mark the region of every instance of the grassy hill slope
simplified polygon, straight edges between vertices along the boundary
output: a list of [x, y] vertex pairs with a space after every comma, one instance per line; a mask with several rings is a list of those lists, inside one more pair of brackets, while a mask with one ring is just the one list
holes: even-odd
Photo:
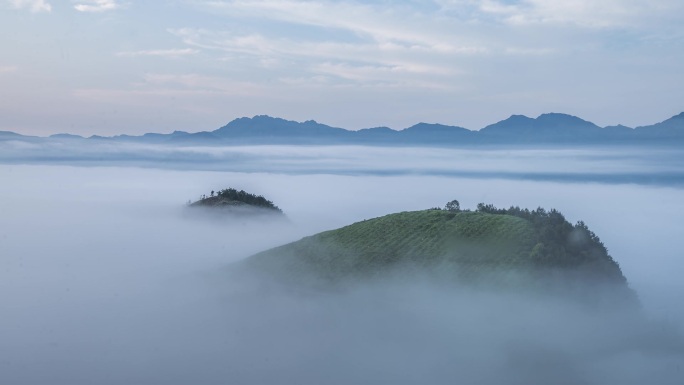
[[534, 231], [528, 222], [516, 217], [464, 212], [454, 214], [439, 210], [427, 210], [416, 212], [404, 212], [364, 221], [334, 230], [307, 237], [299, 241], [257, 254], [246, 261], [247, 265], [261, 269], [272, 269], [314, 273], [318, 276], [333, 280], [349, 276], [375, 274], [388, 268], [400, 265], [428, 266], [448, 262], [471, 264], [476, 257], [482, 263], [508, 264], [525, 257], [525, 253], [534, 246]]
[[577, 291], [585, 290], [588, 283], [599, 283], [627, 289], [626, 281], [616, 262], [611, 258], [596, 236], [582, 223], [572, 226], [556, 211], [547, 212], [540, 209], [532, 212], [515, 208], [499, 210], [489, 206], [482, 206], [476, 211], [428, 210], [393, 214], [360, 222], [335, 230], [323, 232], [298, 241], [256, 254], [238, 264], [240, 270], [264, 273], [279, 280], [300, 283], [340, 283], [390, 275], [398, 271], [404, 274], [420, 273], [443, 280], [460, 283], [493, 283], [498, 286], [524, 285], [528, 287]]

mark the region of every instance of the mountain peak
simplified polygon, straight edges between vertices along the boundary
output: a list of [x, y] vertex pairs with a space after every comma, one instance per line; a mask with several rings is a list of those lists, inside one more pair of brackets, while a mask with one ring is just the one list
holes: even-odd
[[646, 132], [650, 135], [664, 135], [671, 138], [673, 134], [676, 137], [681, 137], [684, 132], [684, 112], [679, 114], [665, 120], [659, 123], [647, 126], [643, 126], [637, 127], [637, 130], [641, 132]]
[[285, 119], [276, 117], [272, 117], [268, 115], [256, 115], [251, 118], [242, 118], [239, 120], [248, 120], [260, 122], [290, 122], [286, 120]]
[[674, 116], [667, 120], [675, 120], [673, 119], [680, 120], [684, 120], [684, 112], [682, 112], [679, 114]]
[[579, 119], [579, 118], [573, 115], [568, 114], [564, 113], [553, 112], [549, 112], [547, 113], [543, 113], [539, 115], [537, 119], [544, 117], [552, 117], [563, 118], [565, 117]]
[[531, 120], [533, 119], [525, 115], [519, 114], [513, 114], [508, 118], [504, 120]]
[[229, 138], [237, 140], [254, 140], [254, 138], [267, 138], [278, 143], [302, 142], [304, 140], [312, 141], [329, 140], [329, 137], [338, 137], [349, 133], [350, 132], [340, 128], [331, 127], [317, 122], [313, 120], [308, 120], [304, 122], [299, 122], [277, 118], [266, 115], [256, 115], [251, 118], [245, 117], [239, 118], [216, 130], [212, 133], [222, 138]]
[[487, 126], [481, 129], [480, 131], [489, 133], [504, 130], [508, 131], [509, 130], [519, 129], [523, 127], [528, 127], [534, 124], [535, 120], [524, 115], [517, 115], [513, 114], [508, 118]]
[[557, 113], [551, 112], [553, 113], [545, 113], [540, 115], [535, 119], [538, 121], [548, 122], [552, 121], [556, 122], [589, 123], [591, 123], [576, 116], [568, 114], [562, 113]]
[[536, 122], [543, 125], [548, 128], [570, 128], [574, 129], [583, 128], [599, 128], [594, 123], [587, 121], [576, 116], [562, 113], [545, 113], [536, 118]]
[[48, 136], [51, 138], [71, 139], [83, 139], [83, 137], [79, 135], [70, 134], [66, 133], [57, 133], [59, 134], [55, 134]]
[[465, 128], [456, 126], [452, 126], [435, 123], [427, 123], [421, 122], [414, 125], [403, 130], [404, 131], [412, 130], [431, 131], [435, 131], [466, 130]]

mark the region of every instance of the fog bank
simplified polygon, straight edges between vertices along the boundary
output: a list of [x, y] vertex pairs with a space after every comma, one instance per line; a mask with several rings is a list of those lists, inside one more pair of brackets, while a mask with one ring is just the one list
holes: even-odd
[[[0, 298], [3, 311], [0, 323], [0, 382], [18, 384], [146, 383], [150, 384], [223, 383], [462, 383], [675, 384], [681, 381], [684, 357], [679, 341], [684, 315], [680, 303], [684, 288], [680, 275], [684, 208], [679, 188], [629, 185], [544, 182], [417, 175], [372, 176], [181, 171], [127, 168], [4, 165], [0, 167]], [[540, 301], [518, 296], [445, 289], [426, 282], [383, 282], [334, 293], [299, 294], [242, 290], [239, 281], [228, 290], [207, 277], [232, 262], [258, 252], [314, 233], [393, 212], [437, 207], [454, 198], [468, 209], [483, 201], [500, 206], [544, 207], [560, 209], [570, 221], [583, 220], [602, 239], [640, 297], [645, 311], [644, 319], [617, 312], [596, 314], [563, 302]], [[234, 187], [265, 196], [285, 211], [288, 221], [232, 221], [186, 214], [185, 202], [215, 189]]]
[[362, 146], [358, 145], [340, 146], [253, 145], [235, 146], [183, 146], [85, 140], [61, 140], [33, 141], [0, 140], [0, 164], [16, 164], [136, 167], [183, 170], [241, 172], [266, 172], [298, 175], [307, 174], [398, 176], [418, 174], [460, 178], [609, 183], [614, 184], [628, 183], [645, 185], [684, 186], [684, 161], [679, 150], [674, 148], [629, 146], [619, 147], [490, 147], [468, 148]]

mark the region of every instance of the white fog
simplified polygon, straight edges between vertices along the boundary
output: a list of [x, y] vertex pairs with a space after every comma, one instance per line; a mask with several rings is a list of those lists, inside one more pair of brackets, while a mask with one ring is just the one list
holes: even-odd
[[[627, 162], [609, 154], [567, 153], [554, 163], [552, 153], [460, 152], [453, 169], [494, 170], [502, 158], [523, 160], [502, 165], [520, 174], [514, 178], [448, 176], [450, 152], [388, 148], [367, 152], [362, 163], [350, 166], [350, 159], [360, 159], [341, 149], [281, 147], [273, 154], [250, 148], [257, 160], [239, 160], [251, 172], [174, 170], [167, 164], [149, 168], [98, 166], [0, 164], [0, 384], [331, 384], [432, 383], [679, 384], [684, 376], [684, 346], [680, 340], [684, 320], [682, 267], [684, 201], [680, 184], [586, 183], [523, 177], [540, 169], [550, 172], [620, 172], [676, 169], [679, 165], [633, 158]], [[343, 293], [303, 295], [280, 293], [228, 292], [212, 280], [227, 265], [261, 251], [322, 231], [395, 212], [439, 207], [456, 198], [463, 208], [474, 208], [480, 201], [501, 207], [556, 208], [572, 223], [582, 219], [602, 240], [640, 298], [645, 316], [636, 320], [619, 313], [592, 314], [568, 304], [532, 301], [514, 295], [442, 290], [426, 281], [377, 283]], [[209, 217], [189, 213], [185, 202], [229, 186], [266, 196], [286, 212], [288, 221], [275, 222]], [[268, 163], [282, 161], [284, 156], [294, 159], [286, 166]], [[444, 175], [424, 175], [430, 168], [442, 170]], [[383, 177], [380, 168], [401, 169]], [[359, 172], [366, 167], [377, 172]], [[194, 163], [186, 168], [203, 168]]]

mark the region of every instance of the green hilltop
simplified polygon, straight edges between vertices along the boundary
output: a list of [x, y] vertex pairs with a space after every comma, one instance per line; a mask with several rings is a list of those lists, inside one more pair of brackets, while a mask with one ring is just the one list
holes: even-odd
[[448, 208], [398, 213], [363, 221], [334, 230], [323, 232], [252, 256], [237, 264], [238, 270], [265, 273], [276, 279], [297, 283], [341, 283], [388, 275], [398, 271], [404, 274], [425, 273], [432, 277], [458, 283], [493, 283], [497, 286], [523, 285], [528, 287], [583, 291], [593, 283], [615, 287], [631, 292], [619, 267], [596, 235], [582, 222], [572, 225], [556, 210], [529, 210], [516, 207], [498, 209], [491, 205], [479, 204], [476, 211], [460, 210], [457, 201], [452, 201]]
[[198, 200], [194, 202], [189, 202], [190, 207], [222, 208], [233, 209], [238, 208], [242, 209], [249, 208], [257, 209], [270, 212], [282, 214], [282, 210], [276, 206], [273, 202], [260, 195], [251, 194], [243, 190], [239, 190], [232, 188], [228, 188], [217, 191], [211, 191], [209, 196], [204, 195]]

